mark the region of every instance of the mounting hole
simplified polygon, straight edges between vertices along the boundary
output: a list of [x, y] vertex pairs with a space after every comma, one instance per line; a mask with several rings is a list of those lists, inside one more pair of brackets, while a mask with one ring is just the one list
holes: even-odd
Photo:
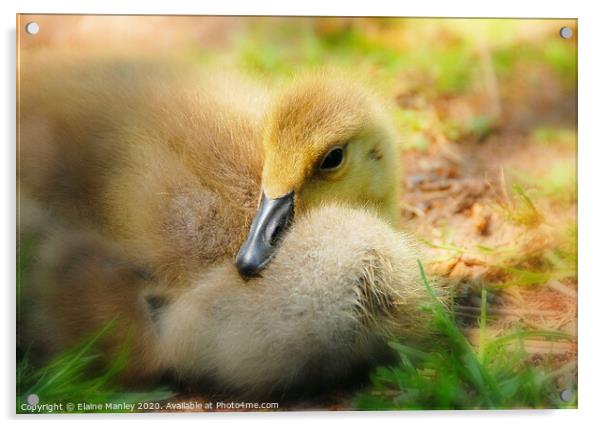
[[573, 30], [569, 27], [562, 27], [559, 33], [562, 38], [566, 39], [570, 39], [573, 35]]
[[25, 30], [28, 34], [32, 35], [36, 35], [39, 31], [39, 24], [35, 22], [30, 22], [25, 25]]

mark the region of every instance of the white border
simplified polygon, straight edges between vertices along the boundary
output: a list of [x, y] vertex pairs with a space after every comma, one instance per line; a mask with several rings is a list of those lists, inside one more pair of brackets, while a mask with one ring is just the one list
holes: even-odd
[[[534, 2], [511, 0], [492, 2], [460, 0], [448, 1], [432, 1], [428, 0], [396, 2], [389, 0], [306, 0], [302, 1], [270, 0], [221, 0], [212, 2], [176, 0], [163, 1], [103, 0], [82, 1], [54, 0], [24, 0], [19, 2], [3, 0], [1, 18], [3, 26], [2, 85], [1, 119], [5, 137], [2, 144], [2, 167], [0, 224], [3, 228], [2, 263], [4, 293], [2, 341], [4, 348], [0, 355], [5, 373], [0, 391], [2, 414], [11, 425], [17, 418], [26, 423], [62, 426], [66, 421], [97, 425], [120, 419], [153, 426], [164, 425], [171, 418], [178, 423], [188, 420], [195, 424], [220, 423], [257, 426], [268, 424], [303, 426], [315, 424], [318, 419], [331, 423], [342, 423], [346, 425], [393, 424], [437, 425], [444, 427], [507, 427], [511, 424], [533, 423], [566, 428], [570, 424], [588, 425], [598, 419], [600, 370], [602, 285], [598, 279], [600, 262], [596, 263], [602, 241], [600, 202], [602, 193], [601, 136], [599, 128], [602, 123], [601, 86], [602, 74], [599, 43], [602, 39], [602, 23], [593, 2], [584, 0]], [[360, 412], [262, 414], [144, 415], [121, 416], [111, 415], [14, 417], [14, 298], [15, 260], [15, 35], [15, 16], [16, 12], [28, 13], [188, 14], [281, 15], [334, 15], [486, 17], [550, 17], [579, 19], [579, 144], [579, 274], [580, 278], [579, 307], [579, 410], [563, 411], [485, 411], [376, 413]]]

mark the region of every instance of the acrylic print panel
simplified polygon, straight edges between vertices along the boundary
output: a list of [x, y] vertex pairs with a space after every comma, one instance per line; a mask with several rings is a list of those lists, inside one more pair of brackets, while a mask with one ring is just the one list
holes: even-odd
[[577, 219], [576, 154], [577, 20], [151, 16], [19, 15], [18, 20], [18, 140], [17, 413], [324, 410], [570, 408], [577, 407]]

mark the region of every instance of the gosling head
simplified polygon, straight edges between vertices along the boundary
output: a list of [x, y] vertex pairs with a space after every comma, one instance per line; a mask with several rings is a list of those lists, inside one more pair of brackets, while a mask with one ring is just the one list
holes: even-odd
[[382, 218], [393, 224], [397, 223], [399, 203], [399, 158], [392, 126], [385, 111], [375, 97], [360, 85], [329, 76], [320, 75], [298, 81], [279, 96], [266, 117], [263, 141], [265, 158], [262, 175], [261, 201], [246, 240], [240, 248], [236, 261], [238, 271], [245, 277], [255, 276], [268, 265], [295, 216], [326, 203], [339, 203], [344, 205], [369, 207]]

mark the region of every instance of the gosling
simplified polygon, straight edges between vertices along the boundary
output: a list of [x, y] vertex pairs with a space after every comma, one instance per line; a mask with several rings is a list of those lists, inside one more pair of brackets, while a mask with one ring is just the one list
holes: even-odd
[[422, 346], [427, 339], [430, 315], [421, 308], [429, 297], [420, 281], [417, 265], [419, 254], [411, 237], [393, 228], [370, 211], [334, 205], [319, 208], [296, 220], [269, 267], [251, 286], [241, 277], [232, 263], [225, 260], [200, 274], [186, 287], [181, 287], [168, 294], [160, 292], [156, 280], [141, 276], [126, 254], [112, 243], [89, 231], [55, 229], [37, 250], [31, 284], [25, 289], [22, 305], [30, 309], [19, 338], [25, 343], [34, 343], [39, 353], [53, 353], [79, 343], [85, 335], [99, 331], [113, 320], [118, 324], [101, 338], [101, 349], [108, 359], [120, 353], [126, 342], [130, 351], [128, 364], [120, 376], [124, 384], [137, 386], [151, 384], [168, 376], [187, 387], [204, 390], [207, 386], [221, 394], [259, 399], [314, 393], [358, 379], [376, 364], [394, 361], [386, 342], [392, 337], [415, 346]]
[[56, 352], [97, 330], [117, 316], [119, 327], [105, 339], [106, 355], [115, 355], [129, 327], [134, 331], [133, 357], [123, 377], [133, 383], [155, 379], [167, 371], [188, 379], [212, 378], [224, 387], [261, 394], [300, 387], [312, 372], [333, 380], [347, 376], [360, 364], [373, 364], [383, 351], [387, 333], [408, 341], [424, 336], [426, 320], [419, 306], [425, 298], [417, 275], [416, 252], [410, 240], [392, 229], [397, 223], [400, 181], [394, 131], [377, 98], [360, 85], [342, 81], [328, 74], [312, 74], [275, 93], [237, 76], [223, 76], [179, 64], [87, 60], [70, 63], [23, 56], [19, 93], [19, 195], [32, 203], [20, 205], [21, 233], [40, 232], [44, 242], [29, 289], [34, 314], [25, 317], [31, 341]]
[[348, 206], [368, 207], [391, 224], [396, 224], [400, 205], [398, 158], [393, 128], [378, 99], [357, 83], [348, 82], [325, 72], [300, 78], [276, 94], [236, 76], [227, 76], [180, 64], [84, 60], [71, 63], [24, 56], [19, 92], [21, 118], [18, 127], [20, 143], [19, 182], [22, 192], [53, 211], [59, 217], [70, 222], [83, 223], [111, 237], [132, 256], [166, 284], [183, 282], [224, 258], [236, 259], [237, 270], [247, 279], [261, 273], [275, 253], [295, 215], [301, 215], [322, 204], [338, 202]]

